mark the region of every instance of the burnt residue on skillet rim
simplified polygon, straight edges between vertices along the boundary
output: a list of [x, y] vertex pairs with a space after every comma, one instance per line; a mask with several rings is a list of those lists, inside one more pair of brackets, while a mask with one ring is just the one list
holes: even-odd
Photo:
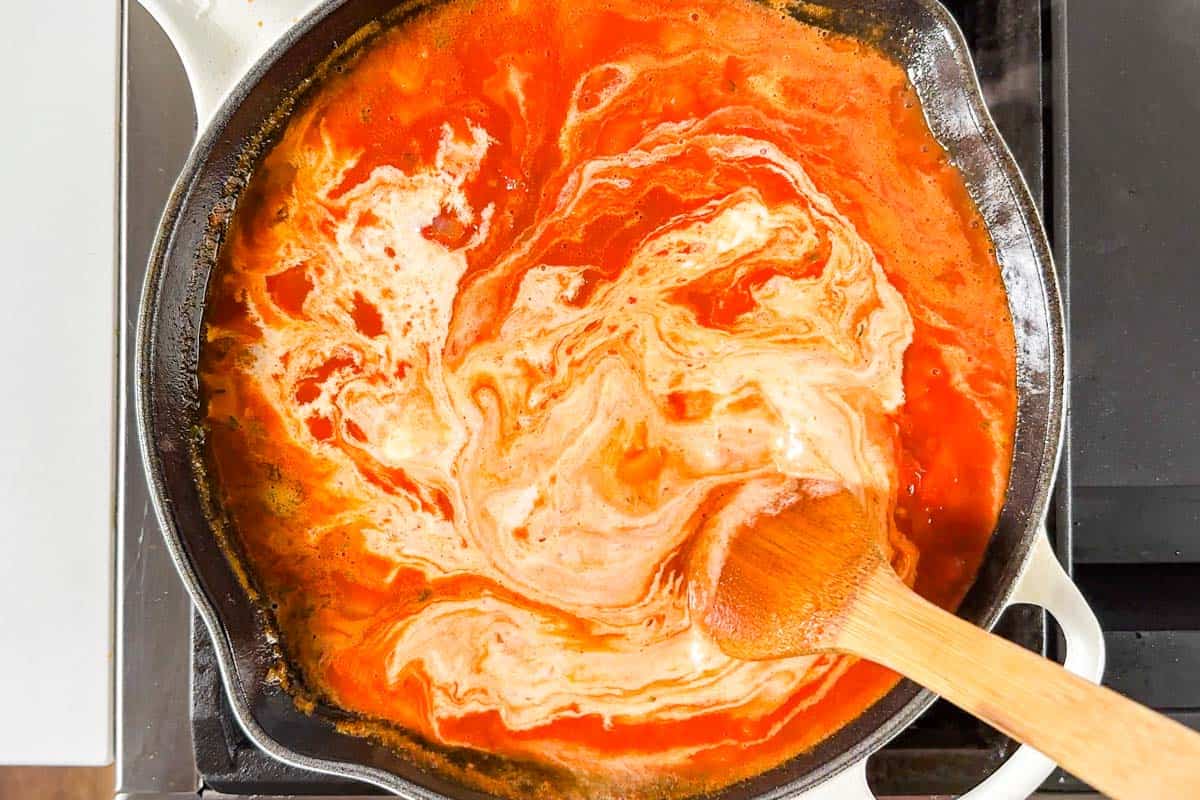
[[[344, 69], [379, 32], [437, 4], [431, 1], [331, 0], [294, 26], [237, 85], [197, 143], [170, 198], [152, 253], [139, 316], [136, 384], [140, 442], [159, 518], [170, 552], [211, 635], [231, 706], [249, 738], [268, 754], [295, 766], [366, 781], [411, 798], [486, 798], [446, 778], [466, 768], [532, 795], [553, 791], [587, 792], [568, 777], [471, 751], [429, 747], [390, 726], [372, 723], [315, 701], [285, 660], [270, 610], [260, 600], [206, 476], [202, 406], [197, 373], [207, 288], [227, 225], [253, 170], [281, 133], [292, 110], [329, 72]], [[1032, 199], [985, 106], [960, 31], [936, 0], [879, 0], [868, 8], [855, 0], [823, 0], [819, 2], [769, 3], [809, 24], [867, 41], [903, 64], [918, 93], [930, 128], [960, 171], [992, 237], [1008, 294], [1017, 340], [1018, 419], [1010, 480], [1004, 509], [978, 577], [958, 614], [988, 628], [996, 622], [1025, 563], [1048, 504], [1061, 436], [1064, 338], [1058, 289], [1048, 248]], [[905, 680], [866, 712], [809, 751], [769, 771], [712, 795], [723, 800], [791, 797], [869, 755], [913, 721], [934, 700], [931, 694]]]

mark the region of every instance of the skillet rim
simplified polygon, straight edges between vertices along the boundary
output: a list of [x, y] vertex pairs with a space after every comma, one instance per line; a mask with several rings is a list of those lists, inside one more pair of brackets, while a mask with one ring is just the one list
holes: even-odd
[[[993, 236], [1011, 303], [1040, 299], [1041, 307], [1012, 308], [1018, 339], [1018, 440], [1026, 425], [1043, 423], [1033, 450], [1015, 450], [1000, 528], [1015, 513], [1020, 530], [1009, 531], [1004, 553], [996, 553], [999, 533], [994, 533], [978, 577], [958, 613], [989, 630], [995, 624], [1026, 565], [1049, 503], [1063, 433], [1065, 335], [1059, 289], [1046, 237], [1029, 191], [987, 108], [962, 33], [949, 13], [935, 0], [883, 0], [872, 15], [902, 17], [908, 8], [908, 27], [895, 22], [912, 37], [898, 42], [909, 50], [897, 54], [917, 89], [931, 130], [956, 163]], [[175, 310], [178, 317], [194, 317], [199, 335], [208, 275], [196, 251], [180, 244], [181, 229], [196, 228], [224, 193], [205, 186], [237, 173], [233, 162], [262, 123], [230, 133], [253, 93], [270, 83], [282, 60], [311, 35], [327, 45], [329, 37], [319, 30], [330, 18], [350, 7], [396, 4], [366, 0], [327, 0], [284, 34], [237, 84], [196, 142], [169, 199], [151, 253], [138, 319], [135, 370], [138, 437], [157, 518], [172, 559], [214, 643], [218, 666], [235, 716], [251, 742], [277, 759], [307, 769], [359, 779], [411, 798], [481, 798], [489, 796], [425, 774], [424, 787], [388, 769], [353, 761], [315, 757], [283, 743], [262, 724], [265, 711], [273, 728], [302, 721], [273, 718], [281, 710], [264, 703], [265, 673], [246, 666], [275, 659], [274, 643], [265, 635], [249, 651], [231, 635], [228, 613], [210, 594], [193, 541], [179, 528], [177, 496], [164, 472], [164, 460], [184, 443], [182, 420], [162, 420], [157, 413], [163, 392], [184, 395], [185, 411], [198, 396], [193, 362], [188, 385], [157, 386], [155, 379], [164, 347], [179, 360], [188, 360], [187, 341], [176, 341], [164, 318], [164, 294], [181, 294], [166, 282], [190, 274]], [[793, 796], [865, 758], [913, 722], [934, 700], [933, 694], [905, 680], [869, 709], [807, 753], [713, 795], [724, 800]], [[931, 118], [929, 92], [953, 94], [959, 116], [966, 111], [971, 129], [952, 142], [945, 141], [947, 119]], [[1030, 365], [1022, 347], [1031, 338], [1043, 337], [1045, 363]], [[1023, 478], [1031, 482], [1023, 510], [1010, 508], [1015, 483]], [[971, 179], [959, 159], [971, 145], [982, 178]], [[1022, 236], [1001, 243], [992, 227], [996, 213], [1008, 236], [1017, 222]], [[1015, 302], [1012, 281], [1034, 279]], [[1028, 420], [1026, 401], [1034, 403], [1040, 419]], [[197, 270], [204, 272], [198, 303], [195, 296]], [[825, 0], [817, 5], [839, 8], [846, 0]], [[1026, 262], [1009, 249], [1027, 247]], [[938, 35], [944, 54], [920, 50], [939, 46]], [[1018, 475], [1019, 466], [1031, 469], [1033, 476]], [[349, 738], [329, 727], [330, 738]], [[268, 88], [267, 93], [279, 98], [279, 88]], [[1023, 332], [1021, 321], [1034, 328]]]

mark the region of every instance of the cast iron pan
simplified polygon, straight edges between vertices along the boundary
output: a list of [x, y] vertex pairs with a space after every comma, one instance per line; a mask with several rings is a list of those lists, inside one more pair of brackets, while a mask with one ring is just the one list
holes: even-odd
[[[162, 529], [183, 578], [213, 636], [231, 704], [251, 739], [273, 756], [297, 766], [367, 781], [412, 798], [484, 798], [372, 740], [339, 732], [334, 723], [350, 719], [336, 709], [319, 707], [311, 714], [302, 713], [278, 680], [280, 655], [270, 616], [244, 587], [213, 532], [207, 505], [209, 494], [199, 457], [203, 433], [197, 369], [207, 288], [227, 222], [258, 160], [286, 123], [287, 115], [326, 70], [337, 68], [382, 25], [399, 24], [432, 2], [398, 4], [392, 0], [332, 0], [294, 26], [237, 85], [196, 145], [168, 203], [151, 257], [138, 326], [137, 407], [141, 445]], [[1017, 340], [1018, 419], [1011, 475], [1005, 505], [978, 577], [958, 613], [983, 628], [994, 626], [1024, 566], [1047, 509], [1062, 431], [1064, 339], [1059, 294], [1049, 252], [1036, 210], [1015, 164], [987, 114], [962, 37], [949, 15], [933, 0], [828, 0], [799, 4], [792, 13], [814, 24], [869, 40], [903, 63], [919, 94], [930, 127], [961, 172], [992, 236], [1008, 294]], [[822, 781], [880, 748], [929, 706], [934, 696], [905, 680], [868, 711], [809, 752], [716, 795], [723, 800], [793, 795]], [[495, 759], [467, 752], [451, 756], [488, 771], [500, 768]]]

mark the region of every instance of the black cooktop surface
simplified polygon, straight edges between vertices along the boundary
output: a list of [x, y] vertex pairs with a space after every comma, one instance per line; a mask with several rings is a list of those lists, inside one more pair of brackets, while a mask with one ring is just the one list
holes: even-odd
[[1200, 120], [1200, 3], [1190, 0], [1131, 3], [1122, 0], [1072, 2], [1068, 29], [1070, 156], [1063, 178], [1069, 183], [1072, 334], [1073, 553], [1076, 578], [1105, 629], [1108, 658], [1105, 683], [1200, 730], [1200, 318], [1194, 305], [1200, 298], [1200, 231], [1196, 223], [1200, 200], [1200, 160], [1195, 143]]

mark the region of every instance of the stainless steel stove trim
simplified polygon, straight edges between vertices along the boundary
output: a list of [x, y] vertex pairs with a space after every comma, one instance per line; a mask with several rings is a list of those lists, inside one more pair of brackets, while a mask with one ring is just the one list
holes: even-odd
[[[201, 782], [194, 763], [190, 717], [191, 605], [167, 553], [153, 513], [136, 436], [136, 423], [132, 406], [135, 327], [147, 257], [161, 207], [175, 176], [165, 175], [153, 180], [131, 167], [130, 149], [143, 154], [142, 144], [161, 148], [177, 131], [170, 125], [130, 126], [130, 70], [131, 26], [140, 34], [163, 36], [138, 4], [121, 0], [121, 69], [120, 148], [121, 172], [118, 227], [120, 328], [116, 331], [119, 344], [116, 454], [117, 474], [115, 726], [116, 792], [130, 800], [196, 800]], [[167, 63], [147, 77], [162, 86], [160, 98], [177, 95], [182, 84], [185, 110], [191, 105], [180, 66]], [[190, 125], [185, 118], [184, 152], [177, 155], [180, 161], [191, 141]]]

